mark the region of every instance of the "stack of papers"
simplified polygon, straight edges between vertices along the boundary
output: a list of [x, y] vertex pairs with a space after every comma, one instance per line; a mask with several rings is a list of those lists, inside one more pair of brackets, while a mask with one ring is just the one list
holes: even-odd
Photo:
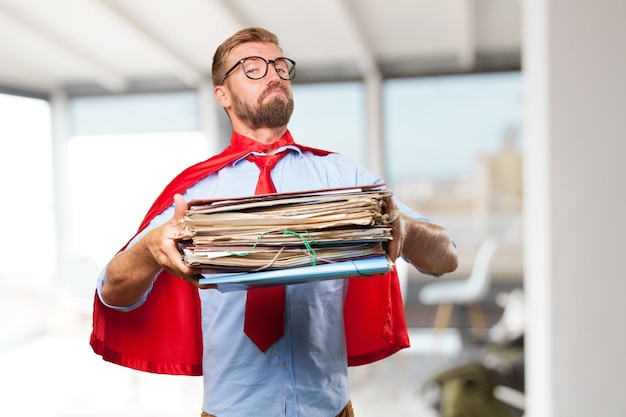
[[[317, 190], [293, 193], [283, 193], [214, 200], [196, 200], [189, 202], [189, 209], [182, 221], [182, 247], [185, 263], [201, 268], [206, 283], [246, 282], [246, 287], [258, 280], [258, 284], [282, 284], [289, 276], [293, 282], [308, 279], [330, 279], [332, 274], [337, 278], [353, 275], [374, 275], [389, 271], [391, 266], [385, 255], [383, 244], [391, 239], [391, 213], [387, 212], [384, 200], [391, 194], [380, 185]], [[377, 259], [373, 272], [368, 268], [353, 261]]]

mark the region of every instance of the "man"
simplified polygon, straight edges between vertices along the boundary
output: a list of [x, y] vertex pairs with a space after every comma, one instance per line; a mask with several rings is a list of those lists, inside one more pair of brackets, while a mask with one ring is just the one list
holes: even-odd
[[[204, 376], [203, 416], [231, 417], [260, 416], [351, 416], [347, 369], [348, 365], [367, 363], [385, 357], [408, 345], [397, 278], [393, 272], [380, 277], [356, 280], [338, 279], [273, 288], [283, 297], [271, 302], [276, 294], [261, 296], [271, 306], [254, 316], [270, 315], [269, 310], [277, 306], [282, 313], [278, 336], [259, 342], [251, 329], [254, 291], [221, 292], [199, 285], [199, 272], [183, 262], [176, 242], [182, 218], [191, 199], [237, 197], [258, 193], [260, 172], [266, 172], [258, 160], [274, 159], [270, 178], [276, 192], [285, 192], [380, 183], [380, 179], [341, 155], [297, 145], [286, 128], [294, 107], [290, 80], [295, 76], [295, 62], [284, 57], [275, 35], [263, 29], [251, 28], [236, 33], [219, 46], [213, 58], [213, 81], [216, 100], [226, 111], [233, 125], [232, 144], [219, 155], [187, 169], [168, 186], [152, 207], [138, 233], [110, 262], [101, 275], [94, 307], [94, 330], [91, 341], [93, 348], [107, 360], [130, 367], [153, 372]], [[392, 261], [402, 255], [420, 270], [435, 275], [453, 271], [457, 265], [456, 250], [447, 232], [398, 204], [402, 213], [394, 222], [393, 239], [386, 249]]]

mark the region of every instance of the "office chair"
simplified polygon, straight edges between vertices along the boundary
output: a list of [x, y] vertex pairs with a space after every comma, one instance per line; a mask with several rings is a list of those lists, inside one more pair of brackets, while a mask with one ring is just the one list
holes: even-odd
[[435, 282], [424, 285], [419, 294], [419, 301], [427, 305], [438, 305], [434, 324], [434, 328], [439, 331], [448, 327], [454, 305], [465, 305], [469, 306], [470, 321], [474, 334], [482, 337], [486, 329], [483, 314], [479, 304], [485, 297], [489, 289], [491, 280], [489, 269], [491, 261], [499, 244], [491, 238], [484, 241], [478, 249], [470, 275], [467, 279], [459, 281], [445, 281]]

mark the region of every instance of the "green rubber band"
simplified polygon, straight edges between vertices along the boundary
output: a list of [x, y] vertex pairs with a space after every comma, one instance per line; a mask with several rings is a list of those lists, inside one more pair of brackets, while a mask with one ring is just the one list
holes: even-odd
[[244, 253], [236, 253], [229, 250], [224, 251], [232, 255], [237, 256], [243, 257], [248, 255], [253, 252], [254, 249], [259, 243], [264, 236], [270, 232], [263, 232], [257, 239], [253, 245], [250, 250]]
[[[299, 237], [302, 241], [306, 249], [311, 265], [315, 266], [317, 261], [316, 254], [315, 250], [311, 246], [309, 241], [305, 238], [304, 234], [298, 233], [290, 230], [286, 230], [282, 233], [285, 235], [291, 235]], [[263, 237], [270, 232], [262, 232], [257, 239], [253, 245], [250, 250], [244, 253], [236, 253], [229, 250], [224, 251], [230, 254], [230, 255], [243, 257], [247, 256], [252, 253]], [[313, 237], [309, 233], [308, 231], [305, 231], [306, 236], [308, 236], [312, 243], [316, 243]]]
[[[310, 263], [313, 266], [317, 265], [316, 264], [316, 254], [315, 250], [311, 247], [309, 241], [307, 241], [303, 234], [288, 230], [286, 230], [282, 233], [285, 235], [293, 235], [299, 237], [302, 241], [305, 247], [306, 247], [307, 253], [309, 257]], [[307, 231], [304, 232], [313, 240]]]

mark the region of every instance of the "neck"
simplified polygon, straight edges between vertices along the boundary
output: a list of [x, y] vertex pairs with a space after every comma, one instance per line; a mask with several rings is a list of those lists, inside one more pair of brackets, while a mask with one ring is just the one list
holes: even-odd
[[293, 139], [287, 130], [285, 130], [280, 137], [276, 136], [270, 138], [270, 140], [260, 140], [254, 137], [247, 136], [238, 131], [233, 131], [231, 139], [231, 147], [234, 149], [243, 150], [247, 150], [251, 152], [263, 152], [269, 154], [274, 154], [276, 149], [295, 143]]
[[246, 127], [238, 126], [234, 126], [234, 130], [238, 133], [256, 141], [260, 143], [266, 144], [270, 144], [275, 142], [279, 140], [284, 134], [287, 130], [287, 126], [283, 126], [278, 128], [269, 129], [271, 128], [265, 128], [253, 130]]

